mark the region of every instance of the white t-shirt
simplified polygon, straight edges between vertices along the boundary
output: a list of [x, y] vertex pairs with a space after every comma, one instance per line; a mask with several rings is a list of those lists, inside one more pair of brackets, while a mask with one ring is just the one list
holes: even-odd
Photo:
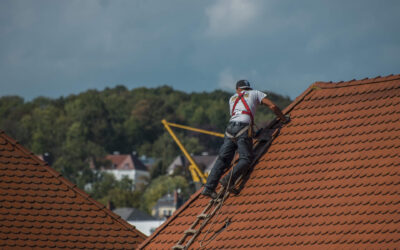
[[[234, 111], [235, 115], [232, 116], [232, 109], [237, 98], [238, 98], [238, 94], [237, 93], [231, 97], [229, 101], [231, 119], [229, 120], [231, 121], [249, 123], [251, 123], [251, 119], [250, 115], [244, 114], [242, 114], [242, 111], [247, 111], [246, 108], [241, 100], [239, 100], [236, 106]], [[261, 104], [262, 99], [267, 96], [266, 94], [257, 90], [243, 90], [244, 94], [244, 98], [246, 101], [254, 117], [257, 108], [259, 104]]]

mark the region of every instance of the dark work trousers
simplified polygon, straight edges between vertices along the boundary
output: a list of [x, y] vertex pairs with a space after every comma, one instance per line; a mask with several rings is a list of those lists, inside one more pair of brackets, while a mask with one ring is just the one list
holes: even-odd
[[[218, 158], [211, 171], [208, 177], [207, 182], [205, 185], [206, 188], [213, 190], [217, 187], [219, 180], [223, 174], [229, 167], [235, 154], [237, 148], [239, 155], [239, 160], [237, 164], [233, 167], [233, 173], [227, 173], [232, 175], [232, 183], [248, 168], [251, 162], [252, 158], [252, 139], [248, 135], [247, 131], [235, 139], [230, 139], [225, 135], [223, 144], [220, 149], [219, 153]], [[244, 123], [236, 122], [230, 122], [227, 127], [226, 131], [232, 135], [235, 135], [248, 124]]]

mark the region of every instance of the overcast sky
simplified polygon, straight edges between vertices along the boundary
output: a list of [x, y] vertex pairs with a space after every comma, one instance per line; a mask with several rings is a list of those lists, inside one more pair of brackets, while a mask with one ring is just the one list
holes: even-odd
[[130, 89], [141, 86], [154, 87], [166, 84], [183, 91], [210, 91], [216, 89], [232, 90], [236, 81], [242, 78], [248, 79], [255, 88], [272, 91], [295, 98], [315, 81], [338, 81], [400, 73], [400, 1], [379, 0], [374, 1], [358, 0], [313, 1], [279, 0], [274, 1], [252, 0], [129, 0], [98, 0], [0, 0], [0, 95], [19, 95], [29, 100], [38, 96], [59, 97], [95, 88], [100, 90], [122, 84]]

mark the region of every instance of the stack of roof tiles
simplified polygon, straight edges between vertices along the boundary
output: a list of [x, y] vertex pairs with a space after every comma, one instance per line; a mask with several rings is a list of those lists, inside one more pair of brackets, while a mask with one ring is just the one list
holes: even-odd
[[136, 247], [147, 237], [140, 232], [84, 193], [43, 162], [0, 130], [0, 249], [41, 248], [70, 249], [74, 248], [85, 249], [131, 249]]
[[[301, 248], [305, 249], [382, 248], [400, 248], [400, 75], [336, 83], [314, 83], [283, 112], [291, 115], [291, 122], [282, 127], [279, 135], [256, 164], [245, 186], [238, 196], [230, 195], [220, 210], [220, 215], [213, 218], [189, 247], [195, 249], [205, 245], [207, 249], [230, 249]], [[139, 247], [147, 249], [163, 249], [173, 247], [187, 230], [210, 200], [197, 193], [161, 227]], [[230, 224], [224, 223], [230, 220]]]

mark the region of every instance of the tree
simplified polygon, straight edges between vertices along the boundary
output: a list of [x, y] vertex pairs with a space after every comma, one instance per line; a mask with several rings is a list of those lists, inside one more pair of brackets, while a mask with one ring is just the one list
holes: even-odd
[[[123, 85], [101, 91], [89, 90], [79, 94], [55, 99], [41, 97], [25, 102], [20, 96], [0, 96], [0, 128], [37, 154], [50, 153], [54, 160], [53, 167], [81, 188], [92, 186], [92, 193], [101, 203], [111, 199], [117, 206], [139, 206], [140, 201], [148, 211], [156, 198], [177, 187], [186, 187], [183, 176], [164, 177], [167, 167], [176, 156], [182, 154], [180, 150], [161, 124], [162, 119], [212, 131], [223, 132], [229, 118], [228, 98], [233, 94], [220, 90], [198, 93], [187, 93], [165, 86], [154, 88], [138, 88], [129, 90]], [[129, 184], [126, 180], [119, 182], [109, 176], [94, 174], [89, 167], [90, 162], [100, 165], [106, 155], [114, 152], [129, 153], [133, 151], [156, 158], [157, 163], [151, 173], [152, 180], [148, 189], [143, 185], [138, 192], [129, 190]], [[189, 153], [199, 154], [205, 150], [216, 153], [222, 141], [220, 138], [182, 130], [174, 130]], [[256, 122], [261, 125], [275, 116], [266, 108], [261, 108], [257, 113]], [[291, 99], [270, 92], [268, 97], [281, 108], [289, 104]], [[152, 192], [157, 193], [153, 198]], [[146, 197], [141, 196], [146, 192]]]
[[179, 188], [182, 192], [184, 197], [187, 198], [189, 194], [187, 192], [188, 184], [185, 178], [181, 176], [169, 176], [165, 175], [157, 178], [153, 180], [144, 193], [142, 198], [141, 209], [146, 212], [151, 213], [151, 209], [156, 203], [158, 199], [159, 199], [168, 193], [172, 193], [175, 190]]

